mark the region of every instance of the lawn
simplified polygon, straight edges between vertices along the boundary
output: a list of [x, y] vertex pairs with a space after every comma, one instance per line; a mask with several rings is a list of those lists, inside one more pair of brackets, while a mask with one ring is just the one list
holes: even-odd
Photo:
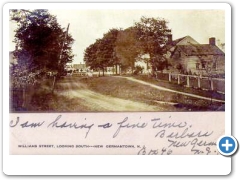
[[[158, 90], [154, 88], [134, 82], [128, 80], [123, 78], [111, 77], [101, 77], [97, 78], [87, 79], [82, 79], [80, 83], [85, 83], [88, 87], [90, 89], [97, 92], [107, 95], [124, 99], [128, 99], [154, 105], [159, 104], [169, 106], [169, 111], [180, 111], [184, 110], [189, 111], [203, 111], [210, 110], [208, 111], [224, 110], [224, 104], [204, 100], [174, 93], [163, 91]], [[179, 89], [184, 91], [184, 87], [175, 87], [177, 86], [172, 84], [168, 85], [168, 83], [161, 83], [152, 79], [144, 80], [155, 84], [160, 85], [164, 84], [164, 87], [166, 87], [179, 90]], [[189, 90], [184, 92], [194, 93], [200, 95], [207, 95], [207, 97], [210, 97], [210, 93], [206, 92], [201, 92], [201, 90], [197, 90], [193, 89], [194, 90]], [[220, 93], [215, 96], [223, 98]]]
[[157, 78], [150, 77], [143, 75], [145, 76], [138, 75], [140, 76], [134, 76], [134, 78], [147, 82], [163, 87], [175, 90], [182, 92], [184, 92], [198, 95], [211, 98], [222, 100], [225, 100], [225, 95], [216, 91], [206, 90], [199, 89], [195, 88], [188, 88], [184, 86], [173, 82], [171, 83], [167, 81], [163, 80], [155, 79]]

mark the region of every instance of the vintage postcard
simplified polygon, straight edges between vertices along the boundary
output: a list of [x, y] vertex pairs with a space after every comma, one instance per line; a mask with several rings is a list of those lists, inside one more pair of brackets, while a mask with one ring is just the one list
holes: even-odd
[[14, 3], [7, 6], [8, 15], [7, 19], [9, 48], [7, 52], [9, 60], [4, 67], [9, 74], [8, 86], [9, 104], [8, 112], [9, 155], [215, 155], [220, 158], [216, 143], [219, 137], [230, 132], [231, 110], [231, 34], [231, 24], [230, 7], [226, 4], [218, 4], [209, 6], [189, 4], [183, 6], [164, 4], [133, 3], [127, 8], [118, 4], [93, 4], [83, 3], [76, 6], [59, 4], [61, 8], [50, 7], [40, 4], [39, 8], [32, 4], [18, 7]]

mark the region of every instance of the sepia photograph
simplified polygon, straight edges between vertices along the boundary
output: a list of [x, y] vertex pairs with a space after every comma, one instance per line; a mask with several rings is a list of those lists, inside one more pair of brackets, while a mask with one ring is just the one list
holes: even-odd
[[137, 9], [116, 9], [112, 3], [113, 9], [97, 8], [62, 9], [26, 8], [9, 8], [8, 14], [9, 32], [9, 102], [10, 154], [22, 155], [21, 154], [95, 155], [219, 155], [216, 145], [217, 139], [225, 133], [225, 9], [153, 9], [149, 8]]
[[[133, 175], [156, 174], [228, 174], [231, 166], [231, 158], [225, 158], [218, 147], [234, 148], [231, 141], [222, 142], [220, 138], [231, 134], [232, 121], [231, 112], [232, 53], [231, 26], [231, 6], [226, 3], [8, 3], [3, 8], [3, 53], [4, 88], [3, 97], [4, 150], [5, 166], [10, 174], [57, 174], [85, 175], [90, 174], [122, 174], [122, 172]], [[220, 164], [225, 164], [220, 168], [216, 166]]]
[[10, 81], [9, 85], [10, 113], [24, 113], [33, 112], [37, 113], [66, 112], [180, 112], [225, 111], [225, 10], [181, 9], [176, 10], [166, 9], [118, 9], [114, 10], [108, 9], [60, 9], [9, 9], [9, 65]]

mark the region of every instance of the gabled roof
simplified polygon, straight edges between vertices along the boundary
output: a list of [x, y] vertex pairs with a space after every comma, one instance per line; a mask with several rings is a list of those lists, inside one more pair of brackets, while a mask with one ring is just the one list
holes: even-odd
[[166, 47], [168, 50], [173, 51], [174, 51], [175, 48], [179, 45], [184, 45], [195, 44], [199, 44], [197, 41], [190, 36], [184, 36], [184, 37], [177, 39], [168, 43]]
[[175, 52], [178, 51], [180, 51], [184, 53], [189, 56], [193, 56], [208, 55], [223, 55], [221, 56], [225, 55], [223, 51], [218, 48], [218, 47], [214, 45], [204, 44], [193, 44], [189, 45], [178, 45], [175, 50]]
[[187, 37], [187, 36], [180, 38], [173, 41], [172, 42], [173, 47], [174, 46], [178, 44], [178, 43]]
[[199, 44], [197, 41], [190, 36], [185, 36], [181, 38], [175, 40], [170, 43], [172, 46], [181, 45], [188, 45], [189, 43], [194, 44]]

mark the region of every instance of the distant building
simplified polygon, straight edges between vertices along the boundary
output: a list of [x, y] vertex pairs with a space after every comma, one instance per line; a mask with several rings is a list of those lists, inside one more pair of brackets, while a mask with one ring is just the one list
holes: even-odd
[[77, 72], [87, 72], [87, 69], [86, 64], [73, 64], [73, 70]]
[[149, 62], [150, 56], [149, 54], [145, 54], [143, 55], [142, 55], [136, 59], [134, 66], [136, 67], [138, 66], [142, 68], [142, 72], [143, 74], [147, 74], [151, 68], [151, 66]]
[[68, 71], [73, 71], [73, 66], [71, 64], [67, 64], [65, 67], [65, 70]]

